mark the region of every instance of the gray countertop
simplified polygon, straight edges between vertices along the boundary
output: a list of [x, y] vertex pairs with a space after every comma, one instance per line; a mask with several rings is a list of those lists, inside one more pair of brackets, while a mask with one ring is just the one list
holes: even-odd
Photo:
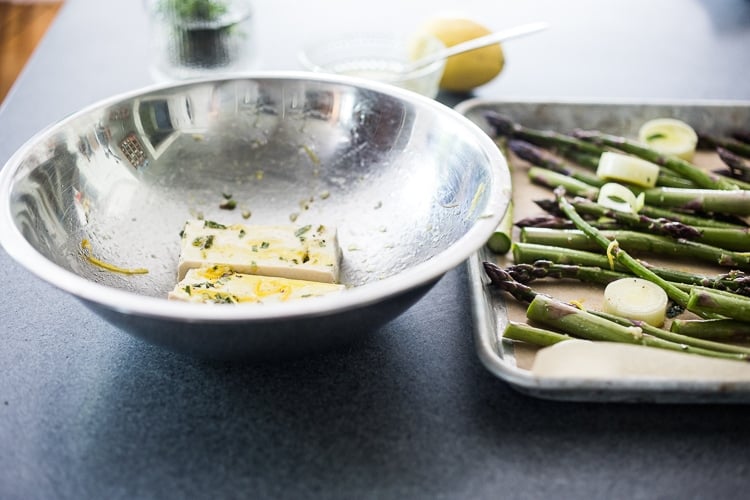
[[[466, 269], [449, 272], [421, 302], [363, 342], [303, 359], [248, 365], [220, 365], [183, 357], [139, 341], [114, 328], [67, 295], [32, 277], [0, 250], [5, 287], [0, 306], [0, 499], [315, 497], [332, 498], [737, 498], [750, 488], [750, 411], [746, 406], [632, 405], [556, 403], [522, 396], [483, 368], [474, 351]], [[406, 2], [383, 0], [370, 7], [342, 0], [256, 2], [258, 69], [297, 69], [296, 49], [322, 33], [368, 29], [407, 31], [434, 12], [458, 11], [497, 29], [543, 19], [554, 25], [548, 32], [506, 44], [507, 67], [498, 79], [477, 91], [477, 96], [528, 99], [645, 100], [750, 99], [750, 2], [741, 0], [575, 1], [536, 0], [525, 2]], [[131, 0], [69, 0], [0, 109], [0, 165], [39, 129], [103, 97], [150, 84], [147, 20], [141, 3]], [[440, 96], [450, 104], [467, 96]]]

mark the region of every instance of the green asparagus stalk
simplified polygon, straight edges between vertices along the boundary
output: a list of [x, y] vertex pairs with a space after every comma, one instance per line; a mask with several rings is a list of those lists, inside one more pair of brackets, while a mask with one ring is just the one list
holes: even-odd
[[[638, 213], [653, 218], [662, 218], [681, 223], [693, 226], [702, 227], [710, 227], [734, 229], [745, 229], [749, 227], [745, 224], [729, 222], [703, 216], [674, 211], [648, 205], [644, 205]], [[535, 203], [543, 210], [554, 215], [559, 215], [560, 213], [558, 206], [553, 200], [536, 200]]]
[[[486, 243], [487, 248], [492, 252], [498, 255], [505, 255], [510, 249], [512, 244], [514, 208], [513, 200], [511, 200], [508, 205], [504, 215], [497, 227]], [[496, 145], [508, 160], [508, 166], [512, 172], [515, 168], [514, 163], [510, 161], [507, 138], [500, 137], [495, 140]]]
[[750, 215], [750, 190], [743, 190], [737, 189], [731, 190], [670, 188], [664, 187], [643, 190], [646, 204], [664, 207], [707, 212], [714, 212], [739, 215]]
[[[632, 242], [632, 248], [642, 251], [652, 251], [658, 253], [674, 253], [679, 251], [679, 246], [675, 248], [675, 241], [681, 241], [681, 233], [691, 238], [683, 238], [686, 244], [697, 234], [698, 243], [702, 245], [699, 249], [707, 251], [705, 260], [712, 261], [723, 254], [717, 250], [724, 250], [740, 254], [750, 252], [750, 231], [746, 228], [736, 230], [721, 228], [699, 228], [668, 223], [662, 224], [655, 223], [649, 229], [649, 224], [644, 222], [641, 227], [635, 227], [636, 231], [613, 226], [612, 222], [589, 221], [590, 224], [598, 229], [610, 240], [617, 238], [622, 241]], [[596, 245], [579, 231], [569, 228], [563, 219], [558, 218], [556, 224], [554, 220], [532, 219], [519, 221], [521, 241], [543, 244], [559, 245], [565, 239], [572, 248], [588, 250], [595, 249]], [[643, 233], [652, 230], [655, 234]], [[657, 236], [660, 232], [665, 236]]]
[[[654, 231], [670, 237], [680, 237], [681, 232], [688, 239], [697, 238], [690, 233], [695, 232], [699, 241], [706, 244], [723, 248], [734, 251], [750, 251], [750, 228], [738, 228], [732, 229], [722, 228], [689, 226], [664, 219], [658, 219], [652, 224], [648, 223], [649, 217], [629, 215], [632, 217], [641, 218], [641, 223], [630, 223], [636, 231]], [[575, 229], [575, 225], [570, 221], [564, 218], [548, 214], [542, 214], [521, 219], [514, 224], [520, 228], [554, 229], [563, 230], [570, 230]], [[603, 218], [601, 219], [587, 219], [591, 225], [602, 231], [608, 233], [625, 230], [628, 226], [619, 223], [615, 220]], [[583, 215], [587, 215], [585, 208], [580, 208], [574, 203], [576, 207]], [[596, 210], [590, 212], [596, 213]]]
[[[704, 318], [711, 318], [721, 315], [743, 321], [750, 321], [750, 298], [711, 289], [702, 289], [693, 286], [688, 294], [683, 290], [660, 277], [620, 248], [617, 240], [610, 241], [597, 230], [584, 221], [565, 197], [563, 189], [558, 189], [555, 194], [561, 209], [576, 225], [583, 232], [590, 238], [595, 240], [600, 247], [607, 250], [607, 255], [623, 264], [635, 275], [659, 285], [675, 303]], [[745, 256], [750, 257], [749, 253]]]
[[586, 183], [574, 178], [552, 171], [539, 167], [529, 167], [528, 174], [529, 179], [532, 183], [552, 189], [562, 186], [572, 195], [590, 199], [597, 199], [599, 192], [599, 188]]
[[[511, 277], [520, 283], [527, 284], [538, 279], [550, 278], [557, 279], [573, 279], [583, 282], [602, 285], [606, 285], [616, 280], [632, 276], [626, 271], [617, 271], [595, 266], [585, 266], [573, 264], [560, 264], [544, 260], [539, 260], [531, 264], [521, 263], [508, 266], [505, 270]], [[671, 282], [676, 286], [688, 293], [693, 285], [679, 282]]]
[[[659, 187], [646, 189], [630, 187], [637, 194], [643, 191], [646, 206], [678, 209], [683, 210], [740, 215], [750, 215], [750, 190], [725, 190]], [[597, 199], [600, 185], [592, 185], [572, 177], [538, 167], [530, 167], [528, 174], [531, 182], [552, 189], [562, 185], [571, 196], [579, 196], [589, 199]]]
[[526, 127], [499, 113], [494, 111], [485, 111], [484, 116], [489, 125], [493, 127], [497, 135], [524, 140], [540, 146], [558, 148], [556, 147], [568, 148], [594, 155], [599, 156], [605, 149], [600, 146], [563, 134], [549, 130], [537, 130]]
[[611, 209], [593, 201], [581, 198], [575, 198], [569, 202], [581, 214], [585, 214], [613, 219], [630, 227], [636, 228], [676, 238], [683, 238], [693, 240], [701, 237], [701, 232], [693, 227], [679, 222], [675, 222], [667, 219], [655, 219], [644, 215], [640, 215]]
[[677, 174], [689, 179], [699, 187], [708, 189], [725, 190], [738, 190], [737, 184], [719, 176], [707, 173], [691, 163], [678, 157], [659, 153], [635, 141], [630, 140], [624, 137], [607, 134], [596, 131], [588, 131], [578, 130], [574, 135], [579, 139], [591, 142], [600, 146], [608, 146], [639, 157], [643, 159], [665, 167]]
[[513, 216], [513, 203], [510, 202], [504, 216], [495, 231], [490, 237], [487, 242], [487, 246], [494, 254], [503, 255], [510, 251], [512, 244]]
[[[593, 186], [600, 187], [609, 181], [590, 173], [582, 172], [572, 167], [556, 156], [544, 149], [525, 141], [517, 140], [511, 140], [508, 147], [520, 158], [532, 164], [576, 179]], [[662, 167], [656, 181], [657, 186], [683, 188], [693, 188], [696, 186], [689, 180], [676, 176]], [[598, 158], [590, 154], [586, 157], [598, 162]], [[592, 163], [587, 163], [585, 168], [590, 168]], [[592, 168], [596, 170], [596, 164]]]
[[[542, 263], [531, 274], [539, 278], [547, 277], [544, 273], [548, 272], [555, 273], [559, 270], [544, 270], [554, 265], [558, 265], [570, 267], [586, 267], [598, 269], [611, 269], [608, 260], [605, 255], [563, 247], [517, 242], [513, 245], [513, 256], [515, 264], [531, 264], [537, 267], [537, 263]], [[670, 268], [654, 266], [641, 262], [645, 266], [664, 279], [676, 284], [695, 285], [729, 291], [741, 295], [750, 296], [750, 277], [741, 271], [733, 270], [728, 273], [712, 276], [706, 276]], [[615, 262], [614, 272], [624, 273], [628, 272], [627, 268]], [[517, 281], [525, 282], [520, 275], [516, 276]], [[573, 273], [569, 269], [566, 273]]]
[[520, 219], [515, 222], [515, 225], [520, 228], [527, 227], [538, 227], [558, 229], [570, 229], [575, 227], [571, 222], [564, 218], [548, 214], [541, 214]]
[[750, 323], [729, 319], [711, 319], [707, 320], [683, 319], [673, 319], [670, 328], [671, 331], [690, 337], [726, 341], [746, 341], [750, 336]]
[[678, 176], [662, 167], [659, 172], [657, 178], [656, 185], [661, 187], [684, 188], [694, 188], [697, 186], [692, 181], [686, 178]]
[[[616, 240], [621, 245], [631, 249], [632, 251], [697, 259], [726, 267], [736, 268], [745, 271], [750, 271], [750, 252], [739, 252], [684, 239], [678, 239], [633, 231], [600, 231], [587, 223], [591, 229], [596, 230], [600, 237], [610, 244]], [[544, 245], [561, 246], [581, 250], [592, 250], [601, 247], [600, 241], [592, 239], [588, 233], [580, 230], [561, 230], [542, 228], [525, 227], [520, 229], [520, 242], [533, 243]]]
[[570, 336], [556, 332], [531, 326], [527, 324], [515, 322], [509, 322], [503, 333], [503, 338], [511, 340], [523, 341], [535, 345], [543, 347], [551, 345], [562, 341], [571, 340]]
[[741, 296], [723, 291], [695, 286], [690, 290], [689, 297], [686, 307], [689, 310], [694, 312], [698, 311], [707, 312], [743, 322], [750, 322], [750, 297]]
[[[750, 348], [690, 337], [656, 327], [642, 321], [635, 321], [602, 312], [587, 311], [540, 293], [536, 293], [528, 286], [515, 282], [506, 271], [489, 262], [485, 262], [484, 267], [493, 285], [509, 293], [523, 302], [529, 303], [525, 316], [532, 321], [579, 338], [594, 340], [638, 344], [684, 352], [747, 361], [750, 357]], [[552, 336], [543, 339], [548, 342], [561, 341], [566, 339]], [[530, 336], [523, 340], [531, 341], [533, 337]]]
[[523, 263], [517, 263], [507, 267], [505, 271], [516, 281], [523, 284], [527, 284], [538, 279], [552, 278], [555, 279], [574, 279], [584, 282], [605, 285], [622, 278], [628, 277], [629, 274], [619, 271], [615, 271], [595, 266], [586, 266], [571, 264], [560, 264], [545, 260], [537, 260], [533, 264]]
[[750, 158], [750, 145], [731, 137], [725, 137], [705, 132], [699, 132], [699, 142], [702, 147], [720, 148], [743, 157]]
[[644, 215], [654, 218], [665, 218], [677, 222], [699, 227], [712, 227], [736, 229], [739, 228], [747, 228], [748, 226], [743, 224], [724, 221], [719, 220], [716, 218], [703, 217], [699, 215], [684, 213], [653, 206], [646, 205], [638, 212]]
[[750, 161], [735, 154], [724, 148], [721, 147], [717, 148], [717, 152], [722, 161], [727, 165], [733, 177], [746, 181], [750, 181]]
[[[625, 326], [609, 319], [541, 294], [537, 294], [529, 305], [526, 315], [528, 319], [548, 327], [573, 335], [591, 340], [618, 342], [643, 345], [693, 354], [699, 354], [727, 359], [747, 361], [749, 357], [750, 349], [745, 352], [739, 349], [715, 342], [710, 343], [716, 347], [720, 347], [725, 350], [710, 349], [683, 342], [678, 342], [655, 336], [651, 333], [646, 333], [642, 325], [634, 326]], [[651, 332], [658, 330], [669, 335], [670, 332], [652, 327], [647, 330]], [[695, 343], [700, 343], [695, 341], [701, 339], [691, 339]]]
[[701, 227], [693, 227], [701, 233], [697, 241], [710, 245], [724, 248], [728, 250], [744, 252], [750, 251], [750, 228], [731, 229], [725, 228]]
[[592, 174], [584, 172], [580, 172], [566, 164], [566, 163], [545, 150], [525, 141], [517, 140], [511, 140], [509, 143], [509, 149], [515, 153], [518, 157], [534, 165], [578, 180], [592, 186], [600, 187], [606, 183], [606, 181]]
[[594, 154], [583, 152], [570, 148], [556, 148], [555, 151], [564, 158], [586, 169], [594, 171], [598, 168], [599, 161], [601, 154]]
[[[555, 216], [550, 214], [539, 214], [539, 215], [523, 218], [516, 221], [515, 225], [520, 228], [527, 227], [558, 229], [575, 229], [575, 225], [570, 221], [562, 217]], [[617, 230], [622, 229], [622, 225], [612, 220], [601, 219], [589, 221], [598, 229], [609, 230]]]
[[483, 262], [483, 267], [493, 286], [509, 294], [521, 303], [530, 303], [538, 294], [530, 287], [515, 280], [503, 269], [497, 265], [491, 262]]
[[688, 295], [682, 290], [663, 279], [644, 266], [620, 247], [618, 241], [608, 239], [583, 219], [565, 197], [565, 190], [556, 188], [555, 195], [560, 208], [575, 224], [583, 233], [594, 241], [601, 249], [606, 251], [609, 258], [622, 264], [633, 274], [656, 284], [662, 288], [673, 301], [681, 306], [686, 307]]
[[750, 349], [716, 343], [687, 337], [663, 330], [641, 322], [634, 323], [630, 320], [602, 313], [596, 313], [583, 310], [543, 294], [536, 293], [533, 289], [516, 281], [504, 270], [491, 262], [484, 262], [484, 268], [494, 286], [510, 294], [520, 301], [529, 303], [526, 315], [532, 321], [579, 338], [591, 340], [619, 342], [644, 345], [683, 352], [744, 361], [750, 358]]
[[712, 340], [692, 337], [675, 332], [662, 329], [649, 324], [640, 320], [632, 320], [607, 313], [595, 311], [593, 314], [623, 326], [634, 326], [640, 328], [644, 334], [650, 335], [668, 341], [704, 349], [730, 353], [740, 354], [750, 358], [750, 348], [719, 342]]

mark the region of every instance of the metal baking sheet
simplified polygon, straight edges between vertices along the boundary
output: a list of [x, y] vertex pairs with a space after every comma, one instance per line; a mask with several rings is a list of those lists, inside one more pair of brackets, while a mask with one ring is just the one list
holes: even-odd
[[[509, 257], [498, 257], [483, 248], [469, 259], [468, 266], [475, 330], [475, 343], [479, 358], [488, 370], [521, 392], [540, 398], [570, 401], [674, 403], [750, 403], [750, 381], [695, 380], [645, 377], [599, 378], [552, 378], [534, 376], [529, 368], [534, 354], [533, 349], [503, 339], [502, 334], [515, 305], [490, 288], [482, 267], [484, 260], [507, 264]], [[490, 134], [491, 129], [482, 116], [488, 110], [501, 112], [528, 126], [566, 131], [577, 129], [595, 129], [633, 137], [644, 120], [660, 117], [674, 117], [690, 123], [697, 129], [722, 133], [741, 128], [750, 130], [750, 102], [722, 101], [692, 102], [607, 102], [513, 101], [469, 99], [454, 108]], [[525, 179], [525, 174], [514, 174], [514, 201], [517, 213], [529, 205], [533, 188]], [[557, 292], [565, 285], [557, 283], [546, 286], [558, 287]]]

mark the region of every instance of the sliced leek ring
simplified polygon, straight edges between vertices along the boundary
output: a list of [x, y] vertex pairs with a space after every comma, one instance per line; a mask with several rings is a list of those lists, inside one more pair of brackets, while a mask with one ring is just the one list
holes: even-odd
[[610, 283], [605, 287], [603, 310], [608, 313], [632, 320], [639, 320], [658, 327], [662, 326], [665, 322], [668, 299], [666, 292], [659, 286], [649, 281], [639, 278], [629, 278], [620, 279]]
[[637, 214], [643, 208], [645, 201], [645, 194], [641, 193], [637, 196], [627, 187], [617, 183], [606, 183], [600, 188], [597, 203], [610, 209], [622, 212]]
[[596, 173], [598, 177], [609, 180], [625, 182], [639, 186], [646, 187], [655, 187], [659, 171], [659, 166], [655, 164], [630, 155], [612, 152], [605, 152], [600, 157]]
[[691, 126], [680, 120], [669, 118], [661, 118], [648, 121], [641, 126], [638, 136], [640, 142], [646, 145], [650, 148], [661, 153], [677, 156], [688, 161], [692, 160], [695, 152], [698, 140], [697, 134]]

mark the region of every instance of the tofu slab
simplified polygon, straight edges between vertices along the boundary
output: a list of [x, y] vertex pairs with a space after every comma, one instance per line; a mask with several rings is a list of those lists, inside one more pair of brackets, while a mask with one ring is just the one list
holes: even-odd
[[250, 303], [270, 303], [321, 296], [327, 294], [339, 292], [344, 289], [344, 285], [237, 273], [226, 266], [213, 266], [204, 268], [188, 270], [185, 276], [168, 295], [168, 299], [199, 303], [229, 304]]
[[270, 226], [234, 224], [225, 225], [203, 220], [189, 220], [182, 231], [181, 250], [178, 267], [178, 280], [182, 280], [190, 269], [217, 266], [227, 266], [239, 273], [330, 283], [338, 283], [341, 254], [335, 228], [322, 225], [296, 226], [292, 225]]

